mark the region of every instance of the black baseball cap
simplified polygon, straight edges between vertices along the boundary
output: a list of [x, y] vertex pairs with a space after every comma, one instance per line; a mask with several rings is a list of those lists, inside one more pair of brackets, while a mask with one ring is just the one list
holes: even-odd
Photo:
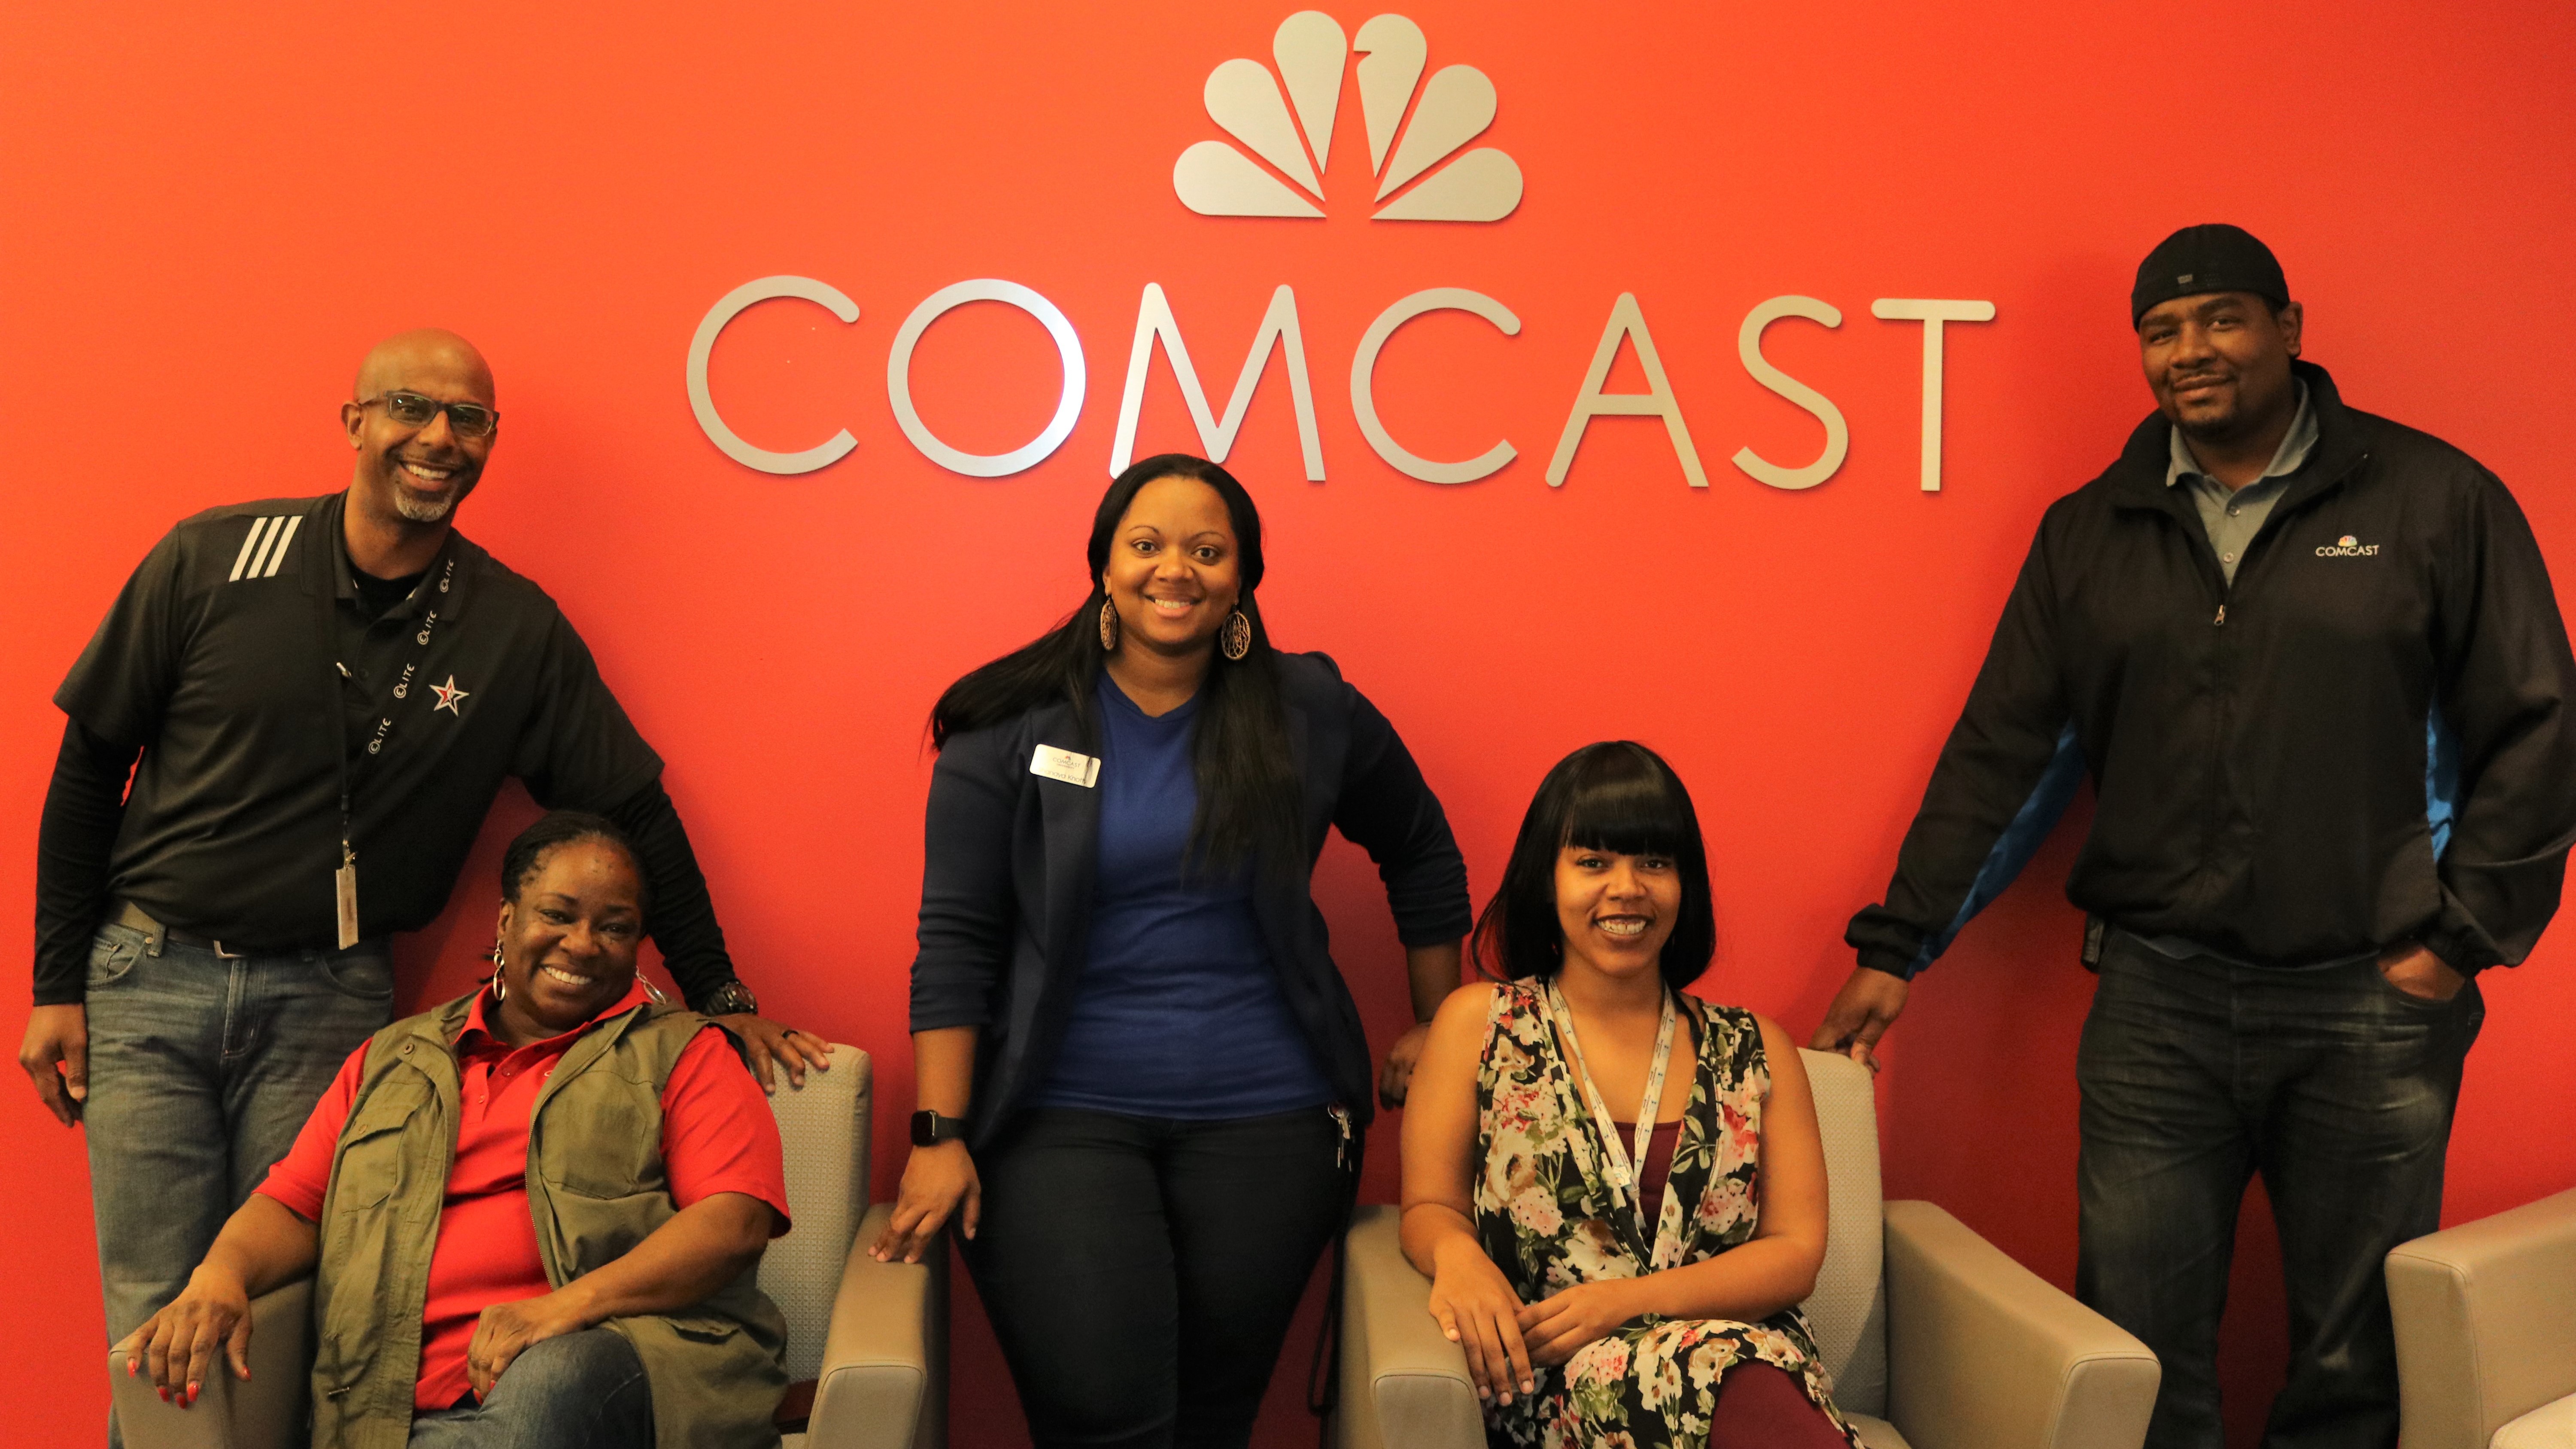
[[2251, 292], [2278, 310], [2291, 300], [2282, 269], [2271, 249], [2244, 229], [2221, 222], [2188, 226], [2169, 235], [2140, 264], [2131, 295], [2133, 329], [2149, 309], [2178, 297], [2227, 292]]

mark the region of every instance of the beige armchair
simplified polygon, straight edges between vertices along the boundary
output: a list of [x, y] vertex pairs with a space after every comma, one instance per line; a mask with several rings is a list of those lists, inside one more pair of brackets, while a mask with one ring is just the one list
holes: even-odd
[[2576, 1444], [2576, 1189], [2401, 1245], [2389, 1253], [2385, 1268], [2395, 1328], [2400, 1381], [2400, 1441], [2404, 1449], [2565, 1449]]
[[[920, 1265], [879, 1264], [862, 1250], [881, 1231], [891, 1205], [868, 1206], [871, 1082], [867, 1053], [835, 1045], [829, 1072], [809, 1073], [803, 1089], [782, 1088], [771, 1100], [783, 1139], [792, 1232], [767, 1248], [759, 1281], [788, 1321], [788, 1375], [800, 1388], [811, 1385], [811, 1417], [802, 1431], [785, 1436], [790, 1449], [935, 1449], [945, 1444], [947, 1305], [945, 1256]], [[183, 1410], [164, 1403], [111, 1352], [109, 1364], [114, 1409], [129, 1449], [286, 1449], [306, 1443], [311, 1284], [298, 1281], [254, 1302], [250, 1381], [210, 1376], [196, 1405]]]
[[[1930, 1202], [1881, 1202], [1877, 1131], [1870, 1073], [1848, 1058], [1809, 1051], [1801, 1054], [1813, 1083], [1827, 1155], [1832, 1212], [1828, 1256], [1806, 1311], [1844, 1407], [1872, 1449], [2133, 1449], [2142, 1444], [2160, 1377], [2158, 1362], [2143, 1344], [2020, 1266]], [[1341, 1391], [1334, 1432], [1338, 1449], [1482, 1449], [1485, 1437], [1462, 1351], [1443, 1336], [1427, 1310], [1428, 1283], [1403, 1257], [1397, 1242], [1397, 1208], [1362, 1208], [1350, 1233], [1341, 1345]]]

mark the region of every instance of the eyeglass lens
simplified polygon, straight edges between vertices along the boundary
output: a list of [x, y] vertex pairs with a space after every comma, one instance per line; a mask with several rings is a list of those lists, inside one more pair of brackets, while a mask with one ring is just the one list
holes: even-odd
[[407, 426], [425, 427], [442, 409], [446, 412], [455, 431], [463, 436], [480, 436], [491, 432], [497, 421], [495, 414], [479, 405], [467, 403], [442, 403], [412, 392], [396, 391], [385, 394], [385, 401], [390, 415]]

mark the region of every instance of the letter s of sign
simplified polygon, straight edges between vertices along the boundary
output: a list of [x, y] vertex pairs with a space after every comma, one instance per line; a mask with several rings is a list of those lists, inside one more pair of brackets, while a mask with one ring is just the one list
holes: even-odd
[[763, 450], [744, 440], [725, 423], [715, 408], [708, 385], [708, 364], [716, 340], [735, 317], [760, 301], [787, 298], [806, 300], [826, 308], [844, 323], [855, 323], [861, 311], [844, 293], [818, 280], [794, 275], [780, 275], [753, 280], [724, 295], [704, 316], [691, 344], [687, 359], [686, 386], [692, 409], [702, 430], [722, 453], [747, 467], [772, 474], [791, 475], [820, 470], [853, 451], [857, 440], [844, 428], [819, 446], [792, 453]]
[[1842, 314], [1830, 304], [1810, 297], [1786, 294], [1760, 303], [1747, 314], [1739, 331], [1739, 354], [1744, 368], [1756, 382], [1816, 416], [1826, 431], [1823, 450], [1814, 462], [1802, 468], [1788, 468], [1765, 461], [1748, 446], [1739, 450], [1731, 460], [1750, 477], [1778, 489], [1803, 490], [1824, 483], [1839, 469], [1848, 454], [1849, 427], [1836, 405], [1812, 388], [1785, 374], [1761, 354], [1762, 333], [1773, 321], [1792, 316], [1813, 320], [1829, 328], [1839, 328]]
[[1508, 464], [1517, 454], [1508, 440], [1499, 440], [1482, 454], [1462, 462], [1444, 463], [1418, 457], [1397, 443], [1385, 427], [1374, 404], [1373, 377], [1380, 351], [1396, 331], [1412, 319], [1432, 311], [1453, 310], [1473, 313], [1510, 337], [1522, 330], [1520, 320], [1500, 302], [1467, 288], [1441, 287], [1415, 292], [1390, 305], [1367, 329], [1353, 357], [1350, 382], [1352, 407], [1360, 431], [1384, 462], [1410, 477], [1435, 484], [1461, 484], [1486, 478]]

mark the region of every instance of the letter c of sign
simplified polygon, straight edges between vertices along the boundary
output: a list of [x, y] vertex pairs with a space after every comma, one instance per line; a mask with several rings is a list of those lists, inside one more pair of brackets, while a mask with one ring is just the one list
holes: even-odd
[[1351, 397], [1355, 419], [1365, 438], [1385, 463], [1416, 480], [1440, 484], [1460, 484], [1480, 480], [1498, 471], [1517, 455], [1509, 441], [1499, 441], [1479, 456], [1462, 462], [1442, 463], [1417, 457], [1395, 441], [1380, 420], [1373, 399], [1373, 373], [1380, 351], [1396, 330], [1416, 317], [1437, 310], [1463, 310], [1484, 319], [1507, 336], [1516, 336], [1522, 327], [1514, 313], [1493, 298], [1466, 288], [1442, 287], [1415, 292], [1390, 306], [1367, 329], [1352, 360]]
[[861, 309], [843, 293], [820, 280], [781, 274], [743, 284], [719, 300], [702, 319], [688, 352], [686, 382], [691, 407], [702, 430], [721, 452], [745, 466], [771, 474], [792, 475], [819, 470], [841, 459], [856, 447], [856, 440], [845, 428], [820, 445], [797, 452], [785, 453], [758, 448], [740, 437], [720, 418], [708, 387], [708, 363], [717, 338], [735, 317], [760, 301], [785, 298], [805, 299], [829, 310], [844, 323], [856, 323]]

